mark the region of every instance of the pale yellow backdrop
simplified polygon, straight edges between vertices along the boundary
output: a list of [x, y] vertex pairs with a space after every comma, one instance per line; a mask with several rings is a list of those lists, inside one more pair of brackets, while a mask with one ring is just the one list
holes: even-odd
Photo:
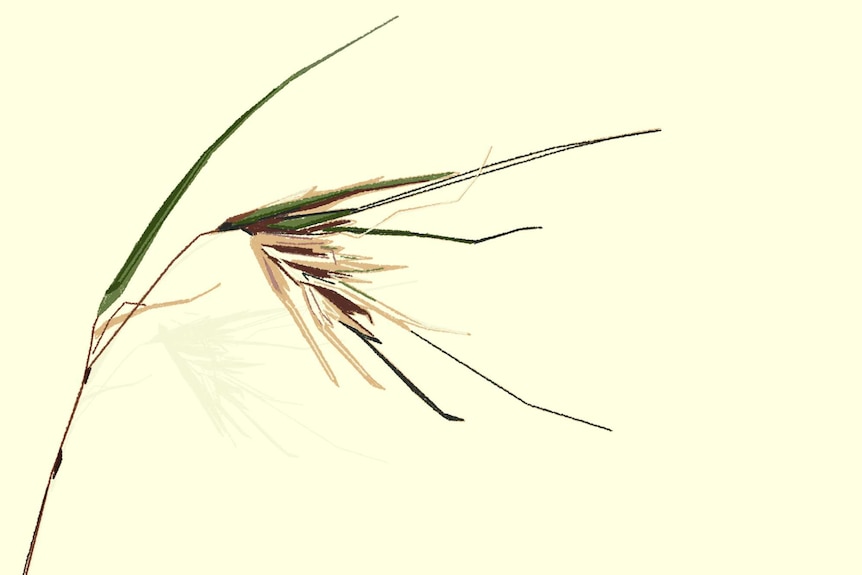
[[[103, 292], [158, 205], [207, 145], [244, 109], [292, 72], [397, 13], [400, 19], [288, 87], [217, 153], [168, 222], [126, 295], [135, 298], [185, 240], [231, 215], [316, 185], [333, 187], [373, 177], [471, 169], [491, 151], [491, 160], [567, 142], [656, 127], [664, 132], [563, 154], [478, 180], [461, 201], [392, 220], [391, 226], [476, 237], [527, 224], [545, 228], [474, 247], [407, 238], [365, 238], [352, 247], [381, 261], [411, 266], [379, 277], [374, 297], [432, 324], [471, 332], [470, 336], [431, 334], [436, 342], [533, 402], [611, 426], [611, 434], [528, 409], [406, 334], [388, 333], [383, 349], [433, 399], [466, 422], [445, 423], [382, 369], [386, 391], [374, 390], [339, 362], [340, 389], [329, 382], [265, 284], [242, 234], [215, 239], [194, 252], [153, 297], [154, 301], [188, 297], [221, 281], [218, 291], [183, 309], [154, 311], [129, 326], [94, 372], [50, 499], [32, 573], [148, 574], [155, 573], [858, 573], [860, 391], [859, 155], [858, 16], [852, 3], [753, 3], [531, 2], [518, 5], [448, 2], [148, 2], [51, 2], [5, 5], [0, 25], [2, 61], [3, 322], [4, 393], [0, 406], [0, 573], [20, 572], [45, 479], [76, 391], [93, 314]], [[226, 429], [220, 432], [196, 392], [218, 390]]]

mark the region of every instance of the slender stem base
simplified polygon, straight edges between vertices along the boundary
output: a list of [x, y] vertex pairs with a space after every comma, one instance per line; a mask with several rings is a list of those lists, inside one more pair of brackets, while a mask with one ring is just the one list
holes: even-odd
[[[63, 448], [66, 440], [73, 420], [80, 403], [84, 388], [89, 378], [91, 371], [88, 358], [88, 364], [84, 371], [77, 395], [70, 414], [61, 440], [59, 445], [57, 455], [46, 483], [43, 496], [24, 566], [23, 574], [27, 575], [33, 555], [44, 512], [50, 488], [53, 481], [56, 477], [62, 461]], [[92, 344], [92, 331], [91, 333], [91, 346]]]
[[202, 237], [216, 233], [216, 231], [209, 231], [197, 235], [174, 256], [146, 291], [139, 301], [134, 304], [132, 311], [125, 316], [117, 328], [102, 347], [97, 351], [98, 346], [107, 330], [107, 324], [95, 345], [98, 317], [94, 320], [90, 333], [88, 350], [85, 368], [76, 398], [67, 422], [56, 456], [46, 483], [44, 492], [23, 570], [22, 575], [28, 574], [39, 532], [49, 492], [53, 481], [56, 477], [63, 458], [63, 448], [76, 413], [86, 384], [89, 378], [93, 366], [128, 322], [144, 304], [145, 300], [170, 269], [188, 249]]

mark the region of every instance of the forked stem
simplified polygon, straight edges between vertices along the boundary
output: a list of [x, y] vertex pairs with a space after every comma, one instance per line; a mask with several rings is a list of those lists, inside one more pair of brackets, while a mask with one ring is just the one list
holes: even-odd
[[94, 341], [96, 336], [98, 317], [94, 320], [91, 328], [85, 367], [81, 382], [71, 411], [46, 483], [36, 522], [22, 573], [24, 575], [28, 574], [42, 521], [50, 488], [59, 470], [63, 457], [63, 448], [76, 413], [84, 390], [94, 365], [118, 334], [144, 303], [146, 299], [171, 268], [200, 238], [218, 232], [214, 231], [209, 231], [197, 235], [174, 256], [142, 296], [133, 306], [132, 311], [128, 313], [98, 353], [95, 353]]

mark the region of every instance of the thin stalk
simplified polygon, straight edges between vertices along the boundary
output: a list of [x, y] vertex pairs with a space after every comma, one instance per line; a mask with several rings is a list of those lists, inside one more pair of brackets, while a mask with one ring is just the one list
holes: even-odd
[[214, 230], [201, 233], [196, 236], [189, 242], [174, 256], [139, 300], [134, 305], [132, 310], [114, 332], [101, 349], [93, 358], [92, 363], [95, 363], [123, 328], [134, 315], [152, 291], [158, 284], [175, 262], [202, 237], [220, 232]]
[[81, 382], [58, 448], [57, 453], [45, 486], [44, 492], [24, 566], [22, 575], [28, 574], [41, 525], [48, 496], [53, 480], [55, 479], [63, 458], [63, 448], [67, 439], [70, 429], [80, 403], [84, 388], [87, 383], [93, 367], [98, 360], [146, 299], [175, 263], [201, 238], [219, 232], [209, 231], [197, 235], [178, 252], [161, 272], [134, 306], [132, 310], [117, 328], [97, 354], [94, 345], [98, 316], [94, 321], [91, 328], [85, 367]]
[[39, 511], [24, 566], [23, 575], [27, 575], [31, 562], [41, 524], [45, 508], [50, 487], [59, 469], [60, 464], [62, 460], [62, 450], [68, 435], [73, 419], [78, 407], [85, 386], [89, 377], [91, 370], [90, 360], [92, 353], [92, 349], [98, 317], [95, 318], [91, 329], [87, 357], [85, 363], [85, 367], [81, 382], [74, 403], [58, 448], [57, 455], [53, 464], [46, 483]]

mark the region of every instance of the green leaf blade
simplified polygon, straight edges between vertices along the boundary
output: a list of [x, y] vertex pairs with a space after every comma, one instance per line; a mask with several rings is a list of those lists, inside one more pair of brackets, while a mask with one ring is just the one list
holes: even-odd
[[345, 217], [353, 213], [353, 210], [342, 210], [309, 214], [290, 217], [267, 226], [274, 230], [279, 230], [296, 231], [330, 221]]
[[255, 112], [291, 82], [345, 49], [396, 19], [396, 16], [296, 72], [272, 90], [232, 123], [224, 133], [209, 146], [172, 191], [155, 214], [138, 240], [118, 273], [106, 291], [100, 303], [97, 314], [101, 315], [122, 295], [165, 221], [191, 184], [218, 148]]
[[324, 203], [331, 203], [344, 197], [363, 192], [390, 188], [419, 183], [429, 182], [453, 175], [457, 172], [443, 172], [418, 176], [386, 180], [344, 188], [330, 192], [262, 207], [251, 212], [230, 218], [221, 225], [217, 230], [224, 231], [244, 228], [266, 219], [283, 217], [307, 207]]

